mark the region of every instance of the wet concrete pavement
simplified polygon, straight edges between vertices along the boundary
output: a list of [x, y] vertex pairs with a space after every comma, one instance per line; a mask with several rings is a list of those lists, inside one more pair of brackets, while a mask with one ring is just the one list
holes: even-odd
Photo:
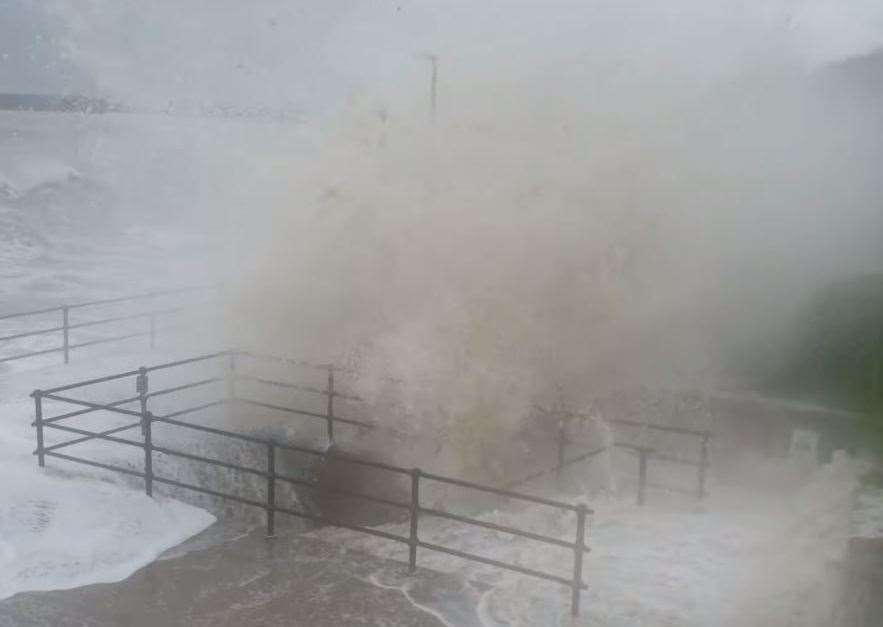
[[[0, 602], [0, 626], [5, 627], [96, 627], [113, 626], [152, 627], [185, 625], [221, 627], [272, 626], [333, 627], [368, 625], [396, 627], [437, 627], [446, 623], [471, 627], [480, 625], [476, 612], [478, 591], [452, 576], [420, 569], [414, 576], [407, 576], [405, 563], [385, 560], [302, 536], [290, 535], [267, 539], [257, 531], [232, 540], [150, 564], [122, 582], [94, 585], [63, 591], [21, 593]], [[405, 546], [391, 543], [390, 556], [397, 557], [408, 550]]]

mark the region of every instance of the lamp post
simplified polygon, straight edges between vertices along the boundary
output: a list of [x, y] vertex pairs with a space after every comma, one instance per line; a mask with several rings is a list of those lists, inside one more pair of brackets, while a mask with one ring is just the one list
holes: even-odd
[[437, 107], [437, 88], [438, 66], [438, 59], [437, 55], [430, 53], [422, 53], [420, 56], [426, 59], [430, 62], [431, 66], [430, 93], [430, 116], [432, 120], [435, 120]]

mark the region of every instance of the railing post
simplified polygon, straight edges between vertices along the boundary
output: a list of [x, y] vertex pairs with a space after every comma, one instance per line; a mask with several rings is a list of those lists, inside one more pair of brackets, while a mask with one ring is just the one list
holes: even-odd
[[69, 338], [69, 306], [65, 305], [61, 307], [62, 315], [63, 339], [63, 345], [64, 363], [69, 364], [70, 343]]
[[136, 377], [136, 391], [139, 397], [140, 405], [140, 410], [142, 417], [142, 435], [146, 435], [145, 425], [145, 421], [144, 417], [147, 413], [148, 393], [149, 394], [147, 369], [143, 366], [139, 368], [139, 373]]
[[419, 494], [419, 481], [421, 473], [420, 468], [414, 468], [411, 472], [411, 490], [410, 517], [409, 559], [409, 573], [414, 573], [416, 569], [418, 542], [418, 525], [420, 505]]
[[151, 424], [154, 416], [149, 412], [145, 412], [142, 416], [142, 429], [144, 433], [144, 461], [145, 489], [147, 496], [152, 497], [152, 492], [153, 473], [152, 470], [152, 441]]
[[700, 464], [698, 470], [697, 499], [702, 500], [706, 495], [705, 484], [706, 486], [706, 475], [708, 463], [708, 445], [710, 437], [710, 432], [705, 432], [702, 437], [700, 455]]
[[38, 463], [39, 467], [44, 467], [45, 461], [43, 436], [42, 401], [42, 390], [36, 390], [32, 393], [35, 403], [35, 420], [36, 432], [37, 448], [36, 452], [38, 457]]
[[647, 460], [650, 449], [642, 447], [638, 449], [639, 455], [639, 480], [637, 494], [637, 505], [642, 506], [645, 504], [645, 499], [647, 479]]
[[275, 469], [275, 445], [270, 441], [267, 445], [267, 508], [266, 512], [267, 520], [267, 538], [275, 537], [275, 480], [276, 476]]
[[333, 423], [334, 419], [333, 407], [334, 389], [334, 370], [333, 365], [329, 365], [328, 368], [327, 391], [327, 434], [329, 445], [334, 443], [334, 427]]
[[586, 520], [588, 509], [584, 503], [579, 503], [577, 511], [577, 527], [574, 551], [571, 612], [574, 617], [579, 614], [582, 579], [583, 554], [585, 549], [585, 534]]
[[141, 418], [141, 429], [143, 438], [144, 456], [145, 491], [148, 496], [152, 496], [152, 440], [151, 425], [153, 417], [147, 408], [148, 402], [149, 385], [147, 371], [146, 367], [139, 367], [139, 373], [136, 377], [136, 391], [139, 397]]
[[156, 331], [156, 313], [150, 313], [148, 317], [149, 319], [149, 345], [150, 349], [155, 349]]

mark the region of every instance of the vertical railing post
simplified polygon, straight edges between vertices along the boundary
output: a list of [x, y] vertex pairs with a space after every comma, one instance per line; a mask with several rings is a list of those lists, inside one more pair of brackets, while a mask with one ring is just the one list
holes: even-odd
[[579, 615], [581, 589], [582, 585], [582, 575], [583, 555], [585, 548], [585, 536], [586, 520], [588, 509], [584, 503], [579, 503], [577, 511], [577, 526], [574, 552], [571, 613], [574, 617]]
[[334, 370], [333, 365], [328, 365], [327, 390], [327, 436], [329, 444], [330, 445], [334, 443], [334, 427], [333, 423], [334, 419], [333, 407], [334, 389]]
[[276, 503], [275, 496], [275, 481], [276, 477], [275, 468], [275, 445], [271, 442], [267, 442], [267, 509], [266, 513], [267, 519], [267, 537], [271, 538], [275, 536], [275, 507]]
[[149, 348], [154, 350], [156, 341], [156, 313], [150, 313], [148, 317], [149, 319]]
[[142, 418], [142, 435], [146, 435], [144, 415], [145, 417], [148, 411], [147, 407], [149, 395], [147, 369], [143, 366], [139, 368], [139, 373], [136, 377], [136, 393], [138, 394], [140, 405], [140, 411]]
[[566, 427], [565, 418], [561, 416], [558, 426], [558, 442], [556, 474], [556, 479], [560, 481], [564, 464], [566, 440]]
[[145, 412], [142, 416], [142, 428], [144, 435], [144, 461], [145, 491], [148, 497], [152, 497], [152, 492], [153, 473], [152, 470], [152, 426], [153, 415], [149, 412]]
[[700, 464], [698, 469], [697, 486], [697, 499], [702, 500], [706, 495], [706, 491], [705, 487], [706, 483], [706, 476], [708, 464], [708, 445], [710, 437], [710, 432], [705, 432], [702, 437], [700, 455]]
[[410, 517], [409, 556], [409, 573], [414, 573], [416, 569], [418, 542], [418, 525], [420, 505], [419, 488], [419, 481], [421, 473], [420, 468], [414, 468], [411, 472], [411, 490]]
[[141, 429], [143, 438], [144, 454], [145, 491], [148, 496], [152, 496], [152, 432], [151, 425], [153, 417], [147, 408], [149, 395], [148, 378], [146, 367], [141, 366], [138, 371], [139, 373], [136, 377], [136, 391], [139, 397], [141, 418]]
[[43, 436], [42, 397], [42, 390], [36, 390], [32, 393], [35, 403], [35, 420], [37, 447], [36, 451], [38, 458], [38, 463], [39, 467], [44, 467], [45, 461]]
[[637, 494], [637, 505], [643, 506], [645, 503], [647, 480], [647, 463], [648, 455], [651, 449], [641, 447], [638, 449], [639, 457], [639, 478]]
[[65, 305], [61, 307], [62, 315], [63, 341], [64, 364], [69, 364], [70, 343], [69, 338], [69, 307]]

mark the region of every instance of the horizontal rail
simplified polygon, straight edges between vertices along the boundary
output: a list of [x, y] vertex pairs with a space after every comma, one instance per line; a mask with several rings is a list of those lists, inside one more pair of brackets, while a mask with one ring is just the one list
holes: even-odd
[[272, 361], [297, 366], [325, 370], [330, 368], [336, 370], [344, 370], [329, 363], [323, 364], [315, 363], [303, 360], [267, 354], [261, 354], [248, 351], [232, 351], [239, 355], [257, 360]]
[[[329, 416], [325, 414], [267, 403], [246, 398], [238, 397], [234, 399], [237, 402], [251, 405], [283, 412], [293, 413], [309, 417], [312, 417], [323, 420], [328, 420]], [[344, 420], [333, 416], [333, 420]]]
[[267, 438], [258, 437], [220, 429], [176, 420], [163, 416], [153, 416], [153, 422], [161, 422], [184, 428], [190, 429], [264, 445], [272, 445], [281, 449], [310, 454], [325, 458], [330, 457], [338, 461], [375, 468], [406, 475], [410, 474], [411, 470], [379, 462], [350, 457], [346, 455], [300, 446], [277, 442]]
[[[481, 563], [508, 570], [511, 570], [526, 575], [555, 582], [570, 587], [574, 586], [574, 582], [568, 579], [555, 575], [509, 563], [467, 553], [439, 545], [419, 541], [416, 545], [422, 548], [444, 553], [464, 559]], [[583, 590], [588, 589], [587, 585], [581, 581], [579, 588]]]
[[[265, 503], [235, 495], [159, 476], [153, 474], [152, 481], [246, 504], [262, 509], [275, 511], [310, 520], [371, 535], [404, 544], [410, 543], [408, 538], [373, 528], [347, 523], [327, 517], [285, 507], [275, 506], [268, 507]], [[477, 562], [569, 586], [573, 585], [571, 581], [562, 577], [541, 571], [464, 552], [435, 544], [419, 541], [416, 545], [422, 548]], [[513, 529], [480, 521], [474, 521], [435, 510], [421, 508], [421, 512], [433, 515], [441, 515], [491, 529], [538, 540], [571, 549], [576, 548], [576, 544], [549, 537]], [[58, 453], [45, 449], [44, 454], [73, 462], [80, 463], [139, 477], [145, 477], [144, 473], [121, 467]], [[154, 451], [167, 454], [174, 454], [227, 467], [242, 468], [220, 462], [158, 447], [153, 447]], [[248, 469], [258, 475], [267, 476], [266, 472]], [[580, 583], [580, 589], [587, 589], [586, 583]], [[275, 478], [284, 479], [281, 475]]]
[[505, 489], [509, 489], [532, 481], [546, 475], [556, 473], [563, 469], [606, 451], [609, 447], [605, 446], [600, 448], [589, 451], [571, 459], [565, 461], [559, 466], [554, 467], [539, 471], [525, 477], [509, 483], [502, 487]]
[[407, 475], [411, 475], [411, 470], [381, 462], [371, 461], [353, 457], [337, 452], [322, 451], [314, 449], [281, 443], [274, 443], [278, 448], [316, 455], [322, 457], [329, 457], [335, 460], [358, 465], [384, 470], [395, 473]]
[[695, 496], [697, 490], [670, 486], [658, 483], [647, 481], [646, 486], [656, 489], [680, 493], [692, 496]]
[[158, 312], [148, 312], [132, 314], [96, 320], [90, 320], [74, 324], [70, 324], [68, 327], [69, 330], [98, 326], [104, 324], [109, 324], [121, 321], [134, 320], [151, 316]]
[[588, 451], [573, 458], [564, 462], [561, 467], [565, 467], [582, 461], [600, 454], [608, 450], [609, 447], [605, 446], [599, 448]]
[[[302, 367], [323, 370], [331, 369], [335, 372], [347, 374], [359, 374], [359, 370], [351, 367], [340, 366], [330, 363], [318, 363], [274, 355], [239, 350], [231, 351], [231, 352], [259, 361], [272, 361]], [[400, 384], [405, 382], [401, 379], [389, 376], [382, 376], [378, 378], [383, 381]]]
[[[310, 386], [278, 381], [249, 375], [237, 374], [233, 377], [237, 380], [243, 380], [256, 382], [267, 385], [314, 393], [321, 395], [328, 396], [329, 392], [325, 389]], [[340, 398], [357, 401], [363, 401], [364, 399], [358, 396], [334, 391], [330, 394], [336, 398]]]
[[644, 451], [649, 453], [653, 453], [656, 451], [651, 447], [643, 446], [635, 444], [624, 442], [614, 442], [613, 445], [614, 447], [627, 449], [632, 450], [637, 452]]
[[217, 466], [265, 477], [273, 476], [275, 479], [333, 494], [358, 498], [394, 507], [408, 509], [410, 505], [402, 502], [339, 488], [330, 488], [319, 485], [313, 482], [277, 473], [271, 474], [265, 471], [222, 461], [164, 447], [153, 446], [152, 450], [159, 453], [180, 457], [194, 461], [202, 462]]
[[139, 370], [135, 370], [82, 381], [43, 390], [38, 390], [34, 393], [39, 392], [44, 395], [51, 394], [76, 388], [83, 387], [125, 378], [135, 376], [139, 374]]
[[[328, 395], [328, 391], [324, 389], [311, 386], [282, 382], [263, 378], [249, 375], [235, 374], [233, 378], [238, 381], [240, 380], [256, 382], [272, 386], [314, 393], [326, 396]], [[332, 393], [336, 396], [340, 396], [336, 393]]]
[[401, 543], [408, 544], [409, 540], [408, 538], [369, 527], [365, 527], [351, 524], [329, 518], [322, 516], [278, 506], [272, 509], [280, 512], [333, 526], [339, 527], [372, 535]]
[[43, 425], [44, 427], [81, 435], [88, 436], [88, 439], [99, 439], [121, 444], [124, 444], [140, 448], [144, 448], [144, 443], [140, 441], [136, 441], [119, 438], [114, 437], [110, 435], [105, 435], [99, 432], [93, 432], [69, 426], [52, 423]]
[[[110, 298], [77, 303], [67, 306], [68, 309], [74, 309], [93, 306], [135, 301], [175, 294], [190, 292], [196, 292], [219, 289], [221, 285], [212, 285], [208, 286], [198, 286], [178, 288], [128, 296]], [[32, 316], [61, 311], [66, 307], [62, 306], [51, 307], [28, 311], [11, 313], [0, 315], [0, 321], [14, 318]]]
[[329, 416], [324, 414], [262, 402], [249, 399], [236, 397], [235, 401], [247, 404], [279, 411], [297, 414], [324, 420], [328, 420], [329, 418], [335, 422], [339, 422], [367, 428], [375, 428], [373, 424], [357, 420], [344, 418], [336, 416]]
[[93, 466], [104, 469], [118, 472], [138, 477], [145, 477], [144, 473], [135, 470], [113, 465], [93, 461], [52, 451], [45, 451], [45, 455], [54, 457], [74, 462]]
[[219, 352], [202, 355], [195, 357], [161, 364], [152, 366], [146, 368], [147, 372], [170, 368], [193, 363], [219, 358], [230, 354], [230, 351], [219, 351]]
[[329, 493], [358, 498], [394, 507], [406, 509], [410, 509], [410, 504], [402, 502], [339, 488], [331, 488], [323, 486], [311, 481], [300, 479], [276, 473], [274, 477], [279, 480], [296, 485]]
[[192, 413], [216, 406], [225, 404], [226, 400], [220, 400], [216, 401], [213, 401], [167, 414], [162, 417], [166, 418], [172, 418]]
[[[140, 337], [150, 336], [150, 332], [136, 332], [127, 334], [101, 338], [84, 342], [69, 345], [67, 350], [71, 350], [95, 345]], [[0, 361], [10, 361], [18, 359], [56, 352], [61, 352], [65, 350], [63, 346], [60, 347], [16, 355], [2, 359]], [[52, 332], [64, 331], [64, 327], [59, 328], [30, 333], [20, 334], [16, 336], [11, 336], [0, 339], [0, 341], [14, 339], [31, 335], [46, 334]], [[78, 325], [67, 327], [71, 329], [81, 326], [92, 326], [90, 325]]]
[[222, 381], [223, 379], [219, 377], [212, 377], [187, 384], [159, 390], [146, 394], [144, 398], [150, 398], [198, 387], [212, 383]]
[[69, 350], [118, 341], [140, 337], [145, 337], [151, 334], [148, 332], [137, 332], [128, 334], [97, 339], [70, 345]]
[[266, 510], [276, 511], [303, 518], [361, 532], [406, 544], [410, 541], [407, 538], [376, 529], [354, 525], [301, 511], [279, 506], [269, 507], [264, 503], [257, 501], [190, 484], [154, 475], [153, 481], [206, 494], [220, 498], [226, 498]]
[[[625, 419], [619, 419], [609, 418], [604, 421], [628, 426], [644, 428], [661, 431], [701, 437], [706, 437], [711, 435], [711, 431], [707, 430], [701, 430], [677, 427], [637, 421]], [[550, 409], [534, 404], [534, 408], [543, 413], [565, 417], [592, 420], [594, 418], [588, 414], [569, 410]]]
[[[266, 438], [262, 438], [205, 426], [188, 423], [172, 419], [168, 416], [154, 416], [154, 421], [205, 432], [221, 436], [234, 438], [259, 444], [272, 445], [281, 449], [310, 454], [325, 458], [330, 458], [342, 462], [385, 470], [405, 475], [410, 474], [411, 470], [388, 464], [355, 458], [342, 454], [282, 443], [278, 443]], [[448, 483], [508, 497], [573, 511], [577, 511], [578, 507], [569, 504], [515, 492], [494, 488], [460, 480], [427, 473], [423, 473], [422, 478]], [[292, 479], [276, 475], [284, 480]], [[392, 505], [398, 505], [394, 503], [386, 503]]]
[[235, 464], [182, 451], [157, 446], [153, 445], [150, 450], [167, 455], [179, 457], [193, 461], [196, 461], [230, 469], [266, 477], [271, 475], [265, 471]]
[[213, 434], [251, 442], [261, 444], [268, 444], [272, 442], [263, 438], [227, 431], [211, 427], [184, 422], [156, 415], [151, 421], [158, 422]]
[[688, 459], [684, 459], [673, 455], [664, 454], [664, 453], [653, 452], [650, 456], [654, 459], [685, 465], [699, 467], [703, 465], [700, 461]]
[[67, 307], [71, 309], [124, 302], [128, 302], [181, 293], [205, 291], [215, 289], [219, 289], [221, 285], [210, 285], [206, 286], [195, 286], [170, 289], [151, 292], [135, 295], [103, 299], [77, 303]]
[[[467, 481], [432, 474], [423, 472], [420, 477], [423, 478], [468, 488], [486, 492], [509, 498], [531, 502], [557, 508], [564, 509], [575, 512], [579, 510], [578, 506], [563, 502], [492, 487], [487, 486]], [[592, 509], [587, 511], [592, 514]]]
[[[55, 450], [80, 443], [94, 439], [103, 439], [103, 437], [142, 426], [138, 422], [95, 433], [94, 434], [46, 447], [42, 450], [45, 452]], [[44, 427], [54, 428], [58, 425], [44, 424]], [[60, 430], [69, 430], [64, 428]]]
[[131, 410], [122, 409], [117, 406], [100, 404], [61, 396], [54, 394], [43, 393], [41, 397], [48, 399], [82, 406], [92, 408], [96, 410], [105, 410], [117, 413], [139, 417], [140, 418], [142, 414], [139, 412]]
[[107, 324], [115, 322], [145, 318], [156, 315], [174, 313], [188, 310], [200, 306], [197, 304], [193, 305], [145, 311], [136, 313], [95, 320], [90, 320], [83, 322], [69, 325], [67, 329], [75, 329]]
[[[492, 530], [551, 544], [565, 548], [572, 549], [577, 548], [576, 544], [553, 537], [526, 531], [512, 527], [500, 525], [447, 512], [440, 510], [420, 507], [419, 511], [426, 514]], [[586, 552], [590, 549], [583, 547]]]
[[[77, 382], [44, 390], [40, 390], [44, 395], [57, 392], [111, 381], [134, 376], [139, 375], [139, 369], [116, 374]], [[224, 351], [178, 361], [160, 364], [145, 368], [148, 372], [216, 358], [229, 354], [228, 352]], [[64, 348], [58, 348], [48, 352], [60, 351]], [[72, 345], [70, 348], [75, 348], [82, 345]]]
[[189, 484], [155, 475], [153, 475], [151, 480], [173, 486], [192, 490], [220, 498], [230, 499], [239, 502], [257, 507], [263, 509], [267, 509], [266, 504], [250, 499], [225, 493], [215, 490]]
[[[56, 422], [65, 419], [97, 411], [100, 409], [95, 408], [87, 408], [85, 409], [79, 410], [43, 419], [43, 423]], [[113, 407], [133, 402], [139, 400], [140, 396], [136, 396], [106, 404]], [[36, 422], [32, 422], [30, 426], [36, 426]]]
[[14, 318], [38, 315], [62, 311], [63, 307], [59, 306], [24, 312], [13, 313], [0, 315], [0, 321]]
[[609, 419], [606, 421], [633, 427], [644, 428], [655, 430], [699, 437], [703, 437], [710, 436], [711, 431], [705, 430], [700, 430], [662, 425], [624, 419]]
[[51, 333], [59, 332], [64, 330], [64, 326], [52, 328], [39, 330], [26, 332], [8, 336], [0, 337], [0, 342], [5, 341], [9, 341], [22, 338], [27, 337]]
[[18, 354], [4, 358], [0, 358], [0, 363], [41, 355], [64, 351], [64, 346], [55, 348]]
[[[11, 341], [27, 337], [62, 333], [66, 330], [70, 330], [107, 324], [123, 320], [129, 320], [141, 318], [149, 318], [154, 315], [186, 310], [186, 307], [149, 311], [131, 315], [84, 322], [71, 325], [26, 332], [0, 337], [0, 342]], [[8, 362], [56, 353], [60, 353], [81, 348], [142, 337], [152, 336], [154, 332], [146, 331], [101, 338], [69, 345], [67, 347], [63, 346], [17, 354], [6, 357], [0, 358], [0, 363]], [[64, 308], [57, 308], [49, 311], [61, 310]]]

